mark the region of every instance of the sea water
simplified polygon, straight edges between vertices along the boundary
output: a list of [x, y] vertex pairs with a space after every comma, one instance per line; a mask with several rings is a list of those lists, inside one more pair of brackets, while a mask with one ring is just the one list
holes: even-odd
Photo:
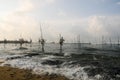
[[37, 43], [33, 43], [32, 46], [29, 44], [25, 44], [22, 46], [28, 49], [19, 49], [19, 45], [10, 44], [6, 44], [4, 47], [3, 44], [0, 44], [0, 60], [3, 60], [3, 62], [4, 63], [0, 64], [2, 66], [7, 65], [23, 69], [28, 69], [32, 70], [34, 74], [43, 74], [47, 75], [56, 74], [62, 75], [72, 80], [119, 80], [120, 78], [120, 50], [119, 46], [114, 44], [112, 47], [108, 44], [103, 45], [99, 44], [84, 44], [70, 43], [66, 43], [63, 45], [63, 49], [62, 53], [60, 53], [59, 48], [59, 44], [55, 44], [47, 43], [45, 46], [45, 51], [43, 54], [41, 50], [41, 45]]

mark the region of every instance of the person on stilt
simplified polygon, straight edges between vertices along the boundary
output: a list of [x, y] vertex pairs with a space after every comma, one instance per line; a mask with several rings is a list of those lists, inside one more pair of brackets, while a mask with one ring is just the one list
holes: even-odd
[[32, 47], [32, 39], [30, 39], [30, 47]]
[[7, 43], [7, 39], [4, 39], [4, 48], [6, 48], [6, 46], [5, 46]]
[[62, 47], [65, 40], [64, 41], [63, 37], [61, 37], [59, 42], [60, 46], [60, 53], [62, 53]]
[[40, 38], [38, 41], [39, 45], [41, 42]]
[[24, 39], [22, 38], [20, 40], [19, 38], [20, 45], [20, 47], [21, 49], [24, 42]]
[[44, 48], [45, 40], [44, 39], [40, 39], [42, 40], [40, 41], [42, 46], [42, 51], [44, 54]]

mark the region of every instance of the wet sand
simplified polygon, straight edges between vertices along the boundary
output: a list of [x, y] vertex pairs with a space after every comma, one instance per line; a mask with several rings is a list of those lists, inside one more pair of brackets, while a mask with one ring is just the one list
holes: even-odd
[[32, 74], [32, 71], [28, 70], [21, 69], [8, 67], [9, 66], [2, 66], [4, 67], [0, 67], [0, 80], [70, 80], [66, 78], [66, 77], [58, 75], [53, 74], [51, 75], [40, 75]]

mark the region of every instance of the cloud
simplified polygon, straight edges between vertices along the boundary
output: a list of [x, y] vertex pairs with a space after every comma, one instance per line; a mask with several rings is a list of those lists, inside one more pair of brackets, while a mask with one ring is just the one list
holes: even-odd
[[69, 41], [73, 40], [73, 38], [80, 34], [81, 35], [83, 36], [87, 34], [83, 34], [87, 32], [85, 31], [86, 25], [85, 26], [86, 22], [84, 22], [84, 19], [66, 19], [64, 20], [56, 20], [44, 21], [50, 26], [46, 26], [47, 32], [46, 30], [46, 34], [51, 35], [49, 36], [53, 36], [53, 40], [56, 39], [56, 36], [58, 41], [58, 38], [59, 34], [63, 34], [61, 35], [64, 36], [65, 40], [71, 42]]
[[26, 12], [30, 11], [34, 9], [34, 5], [31, 0], [23, 0], [25, 1], [21, 1], [23, 2], [21, 3], [19, 8], [18, 11]]
[[106, 37], [107, 41], [110, 37], [111, 38], [115, 41], [117, 41], [118, 35], [120, 38], [120, 30], [119, 32], [120, 28], [120, 22], [119, 24], [120, 19], [120, 16], [91, 16], [88, 21], [89, 23], [88, 27], [87, 28], [87, 32], [88, 30], [89, 34], [92, 34], [89, 36], [94, 36], [94, 37], [99, 39], [100, 38], [103, 36]]
[[117, 2], [118, 5], [120, 5], [120, 2]]
[[[57, 2], [57, 0], [39, 0], [39, 4], [38, 4], [39, 8], [42, 8], [46, 6], [47, 6], [52, 4], [52, 5], [55, 4], [55, 2]], [[34, 0], [33, 0], [34, 1]], [[37, 3], [38, 3], [38, 2]]]
[[92, 0], [98, 3], [101, 2], [103, 3], [109, 0]]
[[[35, 40], [37, 40], [40, 36], [40, 28], [39, 30], [40, 23], [41, 21], [43, 30], [44, 38], [48, 41], [58, 41], [59, 37], [59, 34], [62, 34], [64, 37], [66, 41], [71, 41], [78, 35], [80, 35], [82, 40], [87, 41], [91, 39], [92, 38], [104, 36], [113, 36], [113, 38], [116, 34], [120, 35], [120, 25], [119, 20], [120, 22], [120, 16], [92, 16], [85, 18], [78, 17], [78, 18], [67, 17], [63, 19], [59, 19], [53, 20], [55, 19], [46, 20], [48, 19], [40, 21], [36, 20], [32, 15], [31, 17], [31, 12], [35, 9], [39, 7], [34, 3], [33, 4], [33, 0], [21, 0], [20, 6], [19, 4], [16, 8], [16, 9], [6, 16], [3, 17], [0, 23], [0, 35], [1, 39], [7, 38], [10, 39], [19, 39], [21, 34], [23, 38], [27, 39], [32, 38]], [[41, 5], [40, 6], [44, 7], [45, 5], [50, 4], [52, 4], [56, 2], [56, 0], [51, 1], [47, 0], [40, 0]], [[59, 12], [59, 16], [65, 16], [67, 15], [65, 11], [61, 10]], [[43, 5], [44, 4], [44, 6]]]
[[11, 39], [16, 39], [20, 37], [20, 35], [21, 35], [26, 38], [33, 36], [32, 34], [34, 34], [31, 32], [36, 30], [35, 28], [37, 23], [36, 22], [32, 17], [26, 15], [30, 12], [28, 11], [32, 11], [34, 6], [33, 7], [33, 2], [32, 4], [31, 0], [21, 0], [21, 2], [20, 6], [17, 7], [15, 11], [10, 12], [10, 14], [7, 14], [9, 15], [3, 17], [0, 23], [0, 26], [1, 38], [6, 38], [4, 37]]
[[60, 16], [64, 16], [65, 17], [67, 15], [65, 11], [61, 10], [60, 9], [57, 15]]
[[71, 41], [77, 36], [79, 35], [81, 36], [81, 40], [85, 41], [85, 42], [89, 40], [93, 41], [97, 38], [101, 38], [103, 36], [108, 37], [115, 38], [115, 36], [120, 35], [120, 31], [119, 33], [120, 27], [119, 28], [120, 24], [119, 22], [120, 20], [120, 16], [91, 16], [87, 18], [82, 18], [70, 19], [72, 18], [61, 20], [49, 20], [44, 22], [49, 26], [44, 26], [45, 35], [47, 35], [46, 38], [50, 39], [51, 37], [51, 40], [55, 40], [58, 35], [61, 34], [65, 37], [66, 40]]
[[[16, 10], [9, 12], [10, 13], [6, 16], [3, 16], [1, 21], [0, 22], [0, 30], [1, 34], [0, 32], [1, 39], [7, 38], [10, 39], [18, 39], [20, 38], [20, 34], [23, 38], [27, 39], [32, 38], [35, 40], [37, 40], [40, 36], [40, 28], [39, 30], [40, 23], [41, 21], [34, 20], [36, 19], [32, 16], [31, 15], [32, 15], [34, 15], [30, 13], [35, 10], [34, 9], [38, 8], [38, 7], [34, 1], [35, 0], [17, 0], [19, 1], [19, 5], [17, 7], [16, 5]], [[39, 5], [40, 6], [44, 7], [44, 6], [49, 4], [53, 4], [56, 0], [40, 0]], [[29, 14], [30, 14], [31, 14], [30, 16]]]
[[88, 21], [89, 22], [89, 26], [88, 26], [87, 30], [91, 35], [97, 37], [95, 36], [99, 36], [106, 35], [104, 36], [108, 35], [108, 31], [107, 33], [105, 26], [106, 28], [104, 21], [105, 23], [105, 16], [91, 16]]
[[46, 2], [52, 4], [50, 3], [55, 3], [56, 0], [46, 0]]

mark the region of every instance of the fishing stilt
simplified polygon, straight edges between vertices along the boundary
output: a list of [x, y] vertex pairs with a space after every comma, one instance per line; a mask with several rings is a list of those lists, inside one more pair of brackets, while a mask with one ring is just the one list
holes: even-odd
[[20, 45], [20, 47], [21, 49], [24, 42], [24, 39], [22, 38], [20, 40], [19, 38]]
[[43, 37], [42, 30], [41, 26], [40, 26], [41, 38], [40, 42], [42, 46], [42, 51], [44, 54], [45, 50], [44, 49], [45, 41]]
[[4, 48], [6, 48], [7, 40], [8, 39], [4, 39]]
[[30, 39], [30, 47], [32, 47], [32, 39]]
[[43, 39], [41, 39], [42, 51], [44, 54], [44, 48], [45, 40]]

